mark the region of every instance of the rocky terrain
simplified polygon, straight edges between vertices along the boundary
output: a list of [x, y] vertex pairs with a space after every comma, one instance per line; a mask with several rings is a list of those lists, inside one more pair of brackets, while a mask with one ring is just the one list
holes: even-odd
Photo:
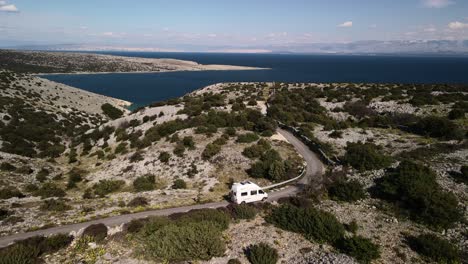
[[[231, 206], [224, 210], [210, 210], [147, 220], [137, 220], [128, 225], [106, 231], [107, 239], [82, 229], [71, 244], [41, 256], [47, 263], [75, 262], [96, 263], [162, 263], [195, 260], [201, 263], [252, 263], [253, 245], [265, 243], [275, 252], [280, 263], [401, 263], [462, 262], [468, 251], [467, 228], [468, 204], [466, 175], [468, 166], [467, 119], [468, 90], [465, 86], [449, 85], [230, 83], [213, 85], [193, 92], [182, 98], [157, 103], [129, 112], [122, 108], [126, 102], [92, 94], [34, 77], [4, 71], [2, 81], [2, 142], [0, 182], [2, 188], [0, 230], [1, 235], [138, 211], [222, 200], [233, 182], [249, 179], [263, 185], [294, 177], [303, 161], [290, 144], [275, 132], [276, 120], [296, 129], [336, 162], [328, 166], [321, 191], [306, 187], [299, 198], [281, 199], [278, 203], [249, 206]], [[50, 137], [49, 143], [22, 132], [24, 142], [9, 135], [12, 128], [6, 129], [12, 120], [21, 124], [22, 118], [11, 113], [23, 105], [54, 115], [53, 119], [41, 117], [61, 126], [40, 127], [39, 133], [52, 131], [60, 138]], [[423, 234], [431, 235], [445, 242], [427, 242], [446, 247], [445, 254], [435, 255], [423, 251], [410, 241]], [[199, 239], [200, 248], [172, 244], [178, 239]], [[410, 190], [405, 189], [405, 171], [424, 183], [409, 181]], [[392, 188], [398, 188], [407, 201], [401, 201], [391, 195]], [[167, 244], [177, 247], [178, 256], [171, 255]], [[199, 231], [213, 223], [218, 231]], [[17, 140], [23, 148], [12, 148], [12, 140]], [[408, 201], [423, 200], [416, 208]], [[328, 220], [307, 224], [315, 218]], [[59, 122], [76, 118], [73, 124]], [[187, 238], [177, 237], [187, 229]], [[392, 182], [395, 177], [401, 177], [401, 183]], [[17, 125], [15, 132], [28, 128]], [[416, 211], [423, 206], [428, 206], [425, 212]], [[76, 131], [66, 131], [72, 125]], [[212, 250], [202, 255], [206, 247]], [[308, 215], [303, 221], [296, 219]], [[430, 186], [429, 194], [424, 186]], [[297, 212], [297, 218], [289, 220]], [[109, 103], [113, 108], [102, 106]]]
[[0, 50], [0, 68], [21, 72], [36, 73], [110, 73], [137, 72], [157, 72], [180, 71], [226, 70], [254, 70], [259, 68], [241, 66], [219, 65], [203, 65], [196, 62], [172, 59], [158, 59], [130, 57], [85, 53], [57, 52], [27, 51]]

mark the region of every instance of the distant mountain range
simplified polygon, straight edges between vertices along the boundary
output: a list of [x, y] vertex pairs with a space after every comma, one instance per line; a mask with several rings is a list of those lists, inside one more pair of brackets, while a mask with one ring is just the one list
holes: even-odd
[[318, 54], [366, 54], [370, 55], [375, 54], [407, 54], [458, 55], [456, 54], [468, 55], [468, 40], [434, 40], [404, 41], [398, 40], [396, 41], [361, 41], [345, 43], [321, 43], [299, 44], [252, 46], [243, 47], [233, 46], [219, 46], [215, 47], [197, 46], [179, 46], [175, 48], [143, 47], [132, 46], [134, 47], [107, 45], [74, 44], [40, 45], [16, 46], [9, 48], [19, 49], [61, 51], [129, 51], [152, 52], [216, 52], [239, 53], [285, 53]]

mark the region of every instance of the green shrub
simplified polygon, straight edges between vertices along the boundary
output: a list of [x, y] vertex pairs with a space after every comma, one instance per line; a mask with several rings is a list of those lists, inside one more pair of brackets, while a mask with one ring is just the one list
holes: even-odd
[[448, 117], [451, 121], [452, 120], [463, 118], [465, 117], [465, 110], [461, 109], [453, 109], [448, 113]]
[[45, 182], [43, 181], [47, 180], [47, 176], [48, 176], [50, 172], [45, 168], [42, 168], [36, 175], [36, 180], [38, 180], [40, 182]]
[[186, 136], [185, 138], [184, 136], [182, 143], [183, 141], [183, 145], [187, 148], [191, 150], [195, 149], [195, 143], [192, 136]]
[[208, 144], [202, 153], [202, 158], [205, 160], [207, 160], [211, 158], [217, 154], [221, 151], [221, 146], [217, 144], [209, 143], [211, 144]]
[[132, 207], [147, 206], [149, 204], [147, 199], [143, 197], [134, 197], [127, 205], [127, 206]]
[[157, 229], [143, 240], [143, 250], [148, 258], [155, 260], [167, 260], [173, 262], [200, 260], [209, 260], [213, 257], [218, 257], [223, 256], [225, 249], [225, 244], [222, 238], [222, 234], [220, 230], [210, 222], [203, 222], [190, 222], [182, 224], [177, 224], [173, 223], [165, 225]]
[[108, 232], [108, 229], [106, 225], [101, 223], [97, 224], [94, 224], [89, 226], [85, 228], [82, 234], [83, 237], [91, 237], [96, 242], [100, 242], [104, 240], [107, 236]]
[[50, 200], [45, 200], [41, 206], [40, 207], [41, 210], [53, 211], [60, 212], [70, 210], [72, 207], [66, 204], [64, 200], [56, 199], [48, 199]]
[[170, 155], [168, 152], [161, 152], [159, 156], [159, 160], [164, 163], [168, 163], [170, 159], [171, 156]]
[[236, 259], [229, 259], [227, 264], [242, 264], [240, 260]]
[[25, 240], [19, 241], [12, 245], [2, 249], [0, 249], [0, 264], [32, 264], [43, 263], [39, 258], [41, 255], [53, 253], [69, 245], [73, 240], [73, 236], [68, 235], [64, 234], [59, 234], [48, 237], [38, 236], [29, 238]]
[[118, 191], [125, 183], [124, 181], [120, 180], [100, 180], [98, 183], [94, 184], [92, 188], [93, 188], [95, 194], [100, 197], [105, 197], [105, 195]]
[[224, 230], [229, 227], [230, 219], [229, 215], [224, 212], [220, 210], [214, 209], [201, 209], [197, 210], [192, 210], [186, 213], [179, 214], [173, 215], [170, 217], [176, 220], [180, 223], [193, 222], [210, 222], [220, 230]]
[[257, 210], [255, 207], [246, 204], [244, 205], [231, 204], [227, 207], [233, 218], [238, 219], [254, 219], [257, 214]]
[[433, 261], [439, 263], [448, 263], [452, 264], [461, 263], [461, 255], [457, 247], [446, 240], [440, 238], [435, 235], [429, 234], [423, 234], [416, 237], [408, 237], [407, 241], [411, 249]]
[[147, 191], [151, 191], [155, 189], [155, 176], [151, 174], [146, 174], [148, 175], [141, 176], [137, 178], [133, 181], [133, 186], [135, 190], [135, 191], [140, 192]]
[[448, 228], [461, 219], [462, 215], [458, 205], [458, 201], [454, 194], [444, 191], [439, 185], [436, 180], [436, 173], [427, 167], [410, 161], [403, 161], [396, 169], [388, 171], [385, 176], [376, 181], [376, 185], [372, 192], [377, 197], [393, 202], [409, 212], [411, 217], [415, 220], [426, 224], [436, 228]]
[[355, 236], [350, 238], [344, 238], [340, 239], [335, 243], [335, 247], [341, 252], [345, 254], [349, 255], [353, 257], [361, 263], [370, 263], [371, 261], [380, 257], [380, 251], [379, 246], [374, 244], [369, 239], [359, 236]]
[[87, 173], [86, 171], [77, 168], [73, 168], [68, 174], [68, 179], [67, 188], [73, 188], [77, 186], [75, 185], [83, 180], [83, 175]]
[[354, 220], [352, 221], [348, 224], [345, 225], [345, 229], [350, 232], [354, 234], [356, 233], [359, 228], [359, 227], [356, 221]]
[[365, 198], [365, 192], [362, 185], [357, 181], [352, 181], [346, 182], [342, 180], [334, 183], [328, 188], [328, 192], [331, 199], [339, 201], [354, 202], [359, 200]]
[[0, 221], [1, 221], [6, 218], [10, 215], [10, 212], [8, 210], [0, 208]]
[[333, 214], [313, 208], [297, 208], [297, 207], [285, 204], [273, 209], [271, 213], [266, 217], [266, 221], [273, 224], [278, 227], [286, 230], [302, 234], [309, 240], [316, 241], [320, 243], [327, 242], [333, 242], [343, 237], [345, 229], [341, 223], [336, 218]]
[[16, 167], [7, 162], [4, 162], [0, 164], [0, 170], [4, 171], [8, 171], [11, 172], [16, 170]]
[[360, 171], [373, 170], [384, 168], [389, 166], [392, 161], [390, 157], [381, 154], [381, 149], [374, 144], [366, 143], [354, 143], [348, 142], [346, 149], [346, 153], [343, 159], [354, 168]]
[[278, 262], [279, 256], [277, 250], [271, 247], [271, 246], [266, 243], [262, 243], [264, 242], [258, 244], [250, 246], [247, 251], [247, 257], [251, 264], [275, 264]]
[[13, 187], [5, 187], [7, 188], [0, 189], [0, 199], [9, 199], [14, 197], [21, 198], [25, 197], [17, 188]]
[[257, 134], [253, 133], [247, 133], [238, 136], [237, 141], [239, 143], [251, 143], [257, 141], [259, 138]]
[[259, 140], [257, 144], [249, 147], [246, 147], [242, 153], [245, 156], [252, 159], [261, 157], [265, 152], [271, 148], [271, 145], [266, 140], [262, 139], [260, 140]]
[[26, 264], [33, 264], [37, 263], [40, 254], [40, 250], [34, 247], [30, 247], [20, 244], [14, 244], [14, 245], [4, 249], [0, 250], [0, 264], [19, 264], [17, 263]]
[[425, 117], [421, 119], [410, 127], [410, 131], [417, 134], [436, 138], [440, 138], [448, 140], [454, 139], [459, 140], [463, 139], [465, 132], [456, 124], [450, 120], [444, 117], [428, 116], [430, 117]]
[[125, 142], [121, 142], [115, 149], [114, 153], [117, 154], [125, 154], [127, 152], [127, 148], [128, 144]]
[[178, 143], [174, 148], [173, 152], [176, 156], [181, 157], [182, 157], [185, 151], [185, 145], [184, 147], [183, 143]]
[[173, 183], [172, 188], [175, 189], [186, 189], [187, 187], [187, 185], [185, 181], [181, 179], [176, 179]]
[[119, 109], [108, 103], [106, 103], [102, 105], [101, 108], [105, 115], [107, 115], [110, 119], [114, 120], [123, 116], [123, 111]]
[[41, 198], [60, 197], [64, 197], [66, 194], [64, 190], [59, 187], [54, 183], [50, 182], [45, 182], [35, 193], [35, 195], [37, 195], [41, 197]]
[[135, 153], [131, 155], [129, 159], [132, 163], [144, 160], [143, 154], [144, 153], [140, 151], [136, 151]]

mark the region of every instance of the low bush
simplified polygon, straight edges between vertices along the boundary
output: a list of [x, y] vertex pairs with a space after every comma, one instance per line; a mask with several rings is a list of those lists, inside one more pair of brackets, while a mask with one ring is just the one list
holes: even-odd
[[114, 153], [117, 154], [125, 154], [127, 152], [127, 148], [128, 144], [125, 142], [121, 142], [115, 149]]
[[197, 260], [209, 260], [213, 257], [222, 257], [225, 251], [225, 243], [222, 238], [221, 230], [216, 227], [212, 222], [203, 222], [173, 223], [164, 225], [148, 235], [143, 240], [143, 250], [146, 254], [147, 258], [154, 260], [164, 260], [172, 262], [190, 261]]
[[227, 208], [231, 215], [234, 219], [254, 219], [258, 212], [256, 208], [250, 205], [245, 204], [245, 205], [230, 204]]
[[277, 250], [273, 248], [269, 245], [266, 243], [260, 243], [255, 245], [251, 245], [247, 250], [247, 257], [251, 264], [275, 264], [279, 261], [279, 256]]
[[8, 210], [0, 208], [0, 221], [1, 221], [6, 218], [10, 215], [10, 212]]
[[155, 189], [155, 180], [156, 180], [155, 176], [151, 174], [146, 174], [148, 175], [141, 176], [137, 178], [133, 181], [133, 186], [136, 192], [150, 191]]
[[257, 144], [249, 147], [246, 147], [242, 153], [245, 156], [251, 159], [257, 158], [261, 157], [264, 153], [270, 149], [271, 149], [271, 146], [267, 140], [262, 139], [260, 140], [259, 140]]
[[68, 246], [73, 240], [73, 236], [65, 234], [58, 234], [48, 237], [38, 236], [29, 238], [25, 240], [19, 241], [12, 245], [2, 249], [0, 249], [0, 264], [34, 264], [44, 262], [39, 258], [43, 255], [53, 253], [59, 250]]
[[109, 118], [114, 120], [115, 119], [119, 118], [123, 115], [123, 111], [119, 109], [108, 103], [106, 103], [102, 105], [101, 108], [104, 114], [108, 116]]
[[218, 229], [223, 230], [227, 229], [229, 225], [230, 221], [230, 217], [224, 211], [215, 209], [200, 209], [198, 210], [193, 210], [186, 213], [172, 215], [171, 218], [178, 221], [179, 223], [186, 222], [212, 222]]
[[7, 162], [2, 162], [0, 165], [0, 170], [3, 171], [7, 171], [11, 172], [16, 170], [16, 167], [11, 164]]
[[380, 251], [379, 246], [375, 244], [370, 240], [366, 238], [359, 236], [353, 236], [355, 237], [345, 238], [339, 239], [334, 245], [339, 251], [345, 254], [349, 255], [353, 257], [361, 263], [371, 263], [371, 261], [380, 257]]
[[25, 197], [23, 193], [16, 188], [14, 187], [8, 187], [0, 189], [0, 199], [9, 199], [14, 197], [21, 198]]
[[253, 133], [245, 133], [247, 134], [242, 134], [238, 136], [237, 141], [239, 143], [251, 143], [257, 141], [259, 138], [257, 134]]
[[164, 163], [168, 163], [170, 159], [171, 155], [167, 152], [161, 152], [159, 156], [159, 160]]
[[40, 181], [38, 182], [43, 182], [47, 180], [47, 175], [48, 177], [50, 172], [45, 168], [42, 168], [36, 175], [36, 180]]
[[464, 138], [465, 132], [456, 124], [452, 121], [448, 119], [443, 117], [429, 116], [430, 117], [425, 117], [421, 119], [416, 123], [409, 127], [411, 133], [412, 132], [420, 135], [449, 140], [455, 139], [456, 140], [460, 140]]
[[59, 187], [54, 183], [50, 182], [45, 182], [35, 193], [35, 195], [37, 195], [41, 197], [41, 198], [60, 197], [64, 197], [66, 194], [64, 190]]
[[347, 231], [352, 233], [355, 234], [359, 228], [359, 227], [356, 221], [354, 220], [349, 223], [350, 224], [345, 224], [345, 228]]
[[183, 143], [178, 143], [174, 148], [173, 152], [175, 155], [179, 157], [183, 157], [183, 155], [185, 151], [185, 145], [184, 147]]
[[202, 153], [202, 157], [204, 160], [208, 160], [219, 153], [221, 150], [221, 146], [217, 144], [209, 143], [211, 144], [208, 144]]
[[108, 232], [108, 229], [106, 225], [101, 223], [99, 224], [94, 224], [89, 226], [85, 228], [82, 234], [83, 237], [90, 237], [96, 242], [100, 242], [104, 240], [107, 236]]
[[86, 171], [77, 168], [73, 168], [68, 174], [68, 179], [67, 188], [73, 188], [77, 186], [75, 185], [83, 180], [83, 175], [87, 173]]
[[177, 179], [173, 181], [172, 189], [186, 189], [187, 187], [187, 185], [185, 181], [181, 179]]
[[409, 212], [411, 218], [415, 220], [436, 228], [448, 228], [461, 219], [462, 215], [460, 208], [458, 208], [458, 201], [454, 194], [443, 190], [437, 182], [435, 172], [425, 166], [409, 161], [404, 161], [395, 169], [389, 170], [385, 176], [376, 181], [376, 186], [371, 190], [374, 196], [390, 201], [398, 205], [403, 209]]
[[377, 146], [373, 144], [369, 143], [351, 143], [351, 142], [347, 144], [346, 153], [344, 157], [345, 162], [349, 164], [354, 168], [360, 171], [373, 170], [379, 169], [387, 167], [391, 164], [392, 160], [390, 157], [381, 154], [381, 149]]
[[242, 264], [242, 262], [240, 260], [236, 259], [229, 259], [227, 264]]
[[313, 208], [299, 208], [285, 204], [273, 209], [271, 213], [266, 217], [266, 221], [273, 224], [277, 227], [304, 235], [307, 239], [321, 243], [326, 242], [332, 243], [343, 237], [345, 231], [344, 227], [336, 218], [333, 214]]
[[354, 202], [359, 200], [365, 198], [366, 195], [362, 185], [357, 181], [352, 181], [347, 182], [343, 181], [338, 181], [334, 183], [328, 188], [328, 192], [331, 199], [339, 201]]
[[117, 191], [121, 189], [125, 184], [125, 182], [121, 180], [100, 180], [98, 183], [94, 184], [92, 188], [93, 188], [94, 192], [97, 196], [102, 197], [106, 196], [106, 195]]
[[195, 143], [192, 136], [187, 136], [185, 137], [184, 137], [182, 141], [184, 146], [187, 148], [191, 150], [195, 149]]
[[60, 212], [70, 210], [72, 207], [65, 202], [64, 200], [58, 199], [48, 199], [50, 200], [45, 200], [41, 206], [40, 207], [41, 210], [53, 211]]
[[314, 205], [314, 201], [310, 199], [298, 196], [292, 196], [290, 197], [283, 197], [279, 199], [278, 198], [278, 203], [281, 204], [287, 204], [292, 205], [299, 208], [306, 208], [313, 207]]
[[448, 241], [440, 238], [435, 235], [429, 234], [423, 234], [416, 237], [412, 236], [407, 238], [407, 242], [411, 248], [411, 249], [433, 261], [439, 263], [461, 263], [461, 256], [459, 251], [456, 246], [452, 244]]
[[134, 197], [127, 205], [127, 206], [132, 207], [147, 206], [149, 203], [147, 199], [143, 197]]

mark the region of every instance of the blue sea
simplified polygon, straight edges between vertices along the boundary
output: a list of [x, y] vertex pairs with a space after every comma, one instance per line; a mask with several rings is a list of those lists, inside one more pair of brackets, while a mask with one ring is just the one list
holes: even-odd
[[195, 61], [202, 64], [218, 64], [248, 66], [267, 68], [272, 70], [238, 71], [217, 71], [121, 74], [60, 75], [44, 75], [47, 79], [101, 94], [130, 101], [139, 106], [180, 96], [208, 85], [221, 82], [328, 82], [387, 83], [457, 83], [468, 84], [468, 57], [410, 56], [371, 56], [349, 55], [302, 55], [280, 54], [224, 54], [202, 53], [171, 53], [137, 52], [105, 52], [113, 55], [152, 58], [171, 58]]

